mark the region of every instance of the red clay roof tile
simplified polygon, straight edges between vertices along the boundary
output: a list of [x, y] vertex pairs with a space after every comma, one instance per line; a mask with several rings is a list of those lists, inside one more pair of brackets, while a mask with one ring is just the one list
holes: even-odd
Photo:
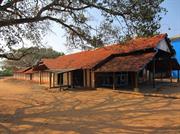
[[44, 64], [49, 68], [47, 69], [65, 69], [69, 68], [76, 69], [84, 68], [85, 69], [89, 69], [93, 67], [108, 57], [113, 54], [118, 54], [127, 53], [144, 49], [149, 48], [153, 48], [157, 47], [158, 43], [162, 40], [168, 35], [166, 34], [162, 34], [149, 38], [137, 38], [130, 41], [125, 44], [116, 44], [108, 46], [107, 46], [93, 50], [85, 51], [68, 55], [61, 56], [55, 59], [44, 59], [42, 60]]
[[33, 68], [30, 69], [24, 72], [26, 74], [31, 74], [36, 72], [34, 71]]
[[27, 68], [17, 70], [17, 71], [14, 72], [16, 73], [23, 73], [31, 69], [31, 67], [27, 67]]
[[151, 53], [146, 53], [133, 55], [123, 56], [115, 57], [109, 61], [104, 64], [95, 71], [98, 72], [124, 72], [122, 71], [127, 72], [136, 72], [143, 69], [145, 65], [151, 61], [155, 55], [157, 53], [153, 52], [149, 52]]

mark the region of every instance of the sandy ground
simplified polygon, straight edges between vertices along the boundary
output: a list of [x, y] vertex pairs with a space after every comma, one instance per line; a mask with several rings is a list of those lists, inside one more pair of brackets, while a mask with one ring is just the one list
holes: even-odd
[[[176, 134], [180, 134], [180, 99], [171, 99], [159, 97], [145, 97], [140, 95], [136, 95], [119, 93], [117, 91], [109, 90], [99, 90], [83, 91], [79, 90], [73, 91], [67, 91], [55, 93], [51, 93], [45, 90], [40, 86], [31, 82], [23, 81], [0, 79], [0, 134], [117, 134], [121, 133], [140, 134], [149, 133], [156, 134], [161, 133]], [[176, 91], [179, 89], [176, 85]]]

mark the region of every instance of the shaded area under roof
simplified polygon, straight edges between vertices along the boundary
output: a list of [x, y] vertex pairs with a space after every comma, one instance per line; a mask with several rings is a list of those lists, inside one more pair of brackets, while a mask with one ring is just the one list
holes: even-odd
[[171, 59], [172, 65], [172, 69], [175, 70], [180, 70], [180, 66], [177, 60], [178, 59], [173, 58], [175, 59]]
[[94, 71], [99, 72], [136, 72], [142, 70], [145, 66], [147, 64], [152, 60], [156, 53], [155, 52], [151, 52], [149, 53], [139, 54], [120, 57], [115, 57], [111, 60], [106, 63]]
[[[174, 70], [180, 70], [180, 66], [177, 60], [178, 59], [172, 58], [174, 59], [164, 60], [160, 60], [157, 62], [156, 63], [155, 67], [156, 65], [156, 72], [166, 72], [168, 69], [169, 71], [171, 67], [173, 71]], [[152, 65], [150, 65], [148, 69], [150, 69], [152, 72]]]

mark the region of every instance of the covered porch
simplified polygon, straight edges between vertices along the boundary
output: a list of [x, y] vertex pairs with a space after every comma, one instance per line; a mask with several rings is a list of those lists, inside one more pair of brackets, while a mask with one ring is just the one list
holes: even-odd
[[59, 70], [48, 70], [49, 74], [49, 88], [80, 88], [95, 88], [94, 79], [94, 72], [90, 69], [61, 69]]
[[156, 81], [160, 82], [159, 81], [159, 79], [169, 79], [169, 82], [172, 82], [172, 78], [171, 74], [172, 70], [177, 70], [178, 72], [178, 77], [177, 82], [179, 82], [179, 73], [180, 67], [176, 59], [166, 58], [160, 58], [160, 56], [156, 53], [158, 52], [146, 52], [146, 53], [124, 56], [119, 56], [115, 57], [107, 62], [97, 69], [95, 70], [96, 82], [96, 87], [106, 87], [116, 89], [123, 88], [132, 89], [135, 91], [139, 91], [139, 89], [143, 84], [145, 85], [150, 84], [154, 89], [156, 86]]

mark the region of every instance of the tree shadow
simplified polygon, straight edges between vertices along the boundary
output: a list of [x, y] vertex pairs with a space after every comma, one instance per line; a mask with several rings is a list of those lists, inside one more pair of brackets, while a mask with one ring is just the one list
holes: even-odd
[[151, 93], [166, 94], [179, 94], [180, 92], [180, 90], [179, 86], [180, 88], [180, 83], [174, 82], [170, 83], [172, 82], [166, 81], [157, 81], [155, 82], [156, 84], [155, 88], [152, 87], [152, 83], [144, 83], [140, 84], [140, 92], [145, 93]]
[[[16, 109], [13, 114], [0, 113], [0, 128], [1, 128], [8, 133], [15, 133], [22, 134], [26, 133], [31, 132], [45, 131], [47, 128], [49, 133], [54, 131], [66, 133], [70, 132], [91, 134], [94, 133], [130, 133], [134, 134], [145, 133], [150, 133], [162, 131], [164, 132], [172, 130], [179, 130], [179, 126], [177, 126], [176, 121], [172, 121], [168, 122], [168, 125], [160, 126], [154, 126], [153, 122], [152, 120], [152, 124], [147, 124], [146, 119], [150, 120], [156, 118], [156, 114], [165, 113], [165, 115], [170, 114], [178, 113], [180, 110], [180, 106], [175, 109], [168, 108], [174, 103], [174, 99], [167, 99], [146, 97], [138, 98], [126, 98], [125, 96], [121, 96], [125, 98], [118, 98], [118, 93], [113, 95], [109, 95], [100, 100], [94, 100], [84, 99], [78, 98], [78, 95], [74, 93], [65, 97], [65, 94], [51, 95], [51, 98], [53, 95], [53, 101], [46, 103], [36, 103], [39, 101], [38, 98], [32, 99], [32, 103], [27, 103], [23, 100], [11, 99], [3, 99], [3, 101], [12, 101], [23, 104], [23, 106]], [[21, 126], [30, 126], [30, 127], [22, 129]], [[140, 124], [139, 122], [144, 122], [144, 124]], [[155, 106], [149, 106], [153, 104]], [[11, 124], [8, 126], [5, 124]], [[162, 105], [155, 105], [160, 104]]]

